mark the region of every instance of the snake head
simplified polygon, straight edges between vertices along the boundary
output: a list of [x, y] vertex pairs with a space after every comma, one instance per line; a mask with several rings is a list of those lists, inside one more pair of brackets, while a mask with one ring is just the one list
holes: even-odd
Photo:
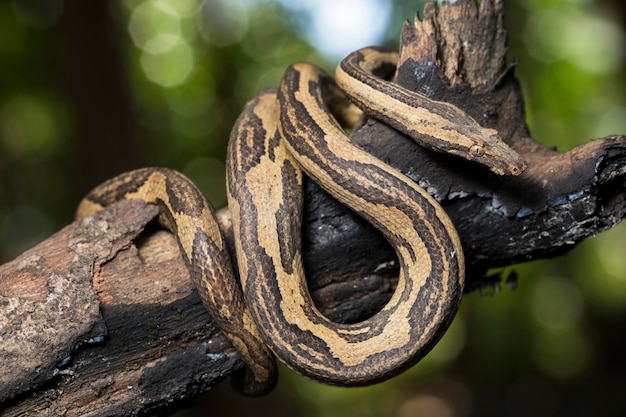
[[526, 169], [527, 165], [524, 159], [501, 139], [496, 130], [492, 129], [481, 129], [482, 131], [480, 136], [469, 138], [470, 142], [466, 148], [466, 154], [462, 156], [471, 161], [482, 165], [488, 168], [493, 172], [499, 175], [511, 175], [516, 176], [522, 173]]

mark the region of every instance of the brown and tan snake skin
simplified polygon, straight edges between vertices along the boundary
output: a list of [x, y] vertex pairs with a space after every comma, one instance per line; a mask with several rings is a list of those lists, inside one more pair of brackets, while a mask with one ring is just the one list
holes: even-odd
[[[522, 173], [526, 164], [498, 136], [495, 130], [483, 128], [455, 106], [426, 98], [385, 80], [395, 69], [398, 54], [379, 48], [366, 48], [350, 54], [337, 68], [336, 81], [313, 65], [297, 64], [287, 69], [277, 91], [264, 91], [247, 104], [232, 130], [227, 160], [227, 179], [229, 207], [234, 225], [236, 254], [242, 292], [235, 277], [231, 261], [213, 211], [198, 189], [181, 174], [165, 168], [147, 168], [125, 173], [102, 184], [90, 192], [78, 207], [78, 218], [85, 217], [120, 199], [140, 199], [160, 206], [159, 223], [176, 236], [184, 258], [205, 307], [248, 365], [240, 390], [251, 396], [271, 391], [277, 378], [274, 354], [289, 367], [306, 376], [327, 383], [346, 386], [364, 385], [388, 379], [414, 364], [427, 353], [442, 336], [457, 311], [464, 284], [464, 256], [455, 228], [441, 206], [427, 193], [406, 176], [351, 143], [338, 119], [350, 126], [361, 112], [345, 98], [349, 97], [363, 112], [413, 137], [417, 131], [420, 145], [475, 161], [501, 175]], [[303, 172], [336, 198], [379, 229], [395, 249], [401, 267], [397, 288], [388, 304], [374, 316], [357, 324], [340, 324], [329, 321], [316, 309], [307, 289], [301, 257], [302, 186]]]

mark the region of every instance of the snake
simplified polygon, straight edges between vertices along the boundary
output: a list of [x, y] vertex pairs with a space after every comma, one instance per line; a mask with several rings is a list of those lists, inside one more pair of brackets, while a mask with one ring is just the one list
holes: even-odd
[[[113, 203], [127, 199], [138, 199], [159, 206], [158, 224], [173, 233], [202, 302], [213, 320], [239, 353], [246, 366], [234, 379], [238, 390], [247, 395], [261, 395], [273, 390], [277, 377], [276, 357], [294, 371], [315, 380], [338, 386], [361, 386], [383, 381], [414, 365], [440, 340], [457, 312], [464, 286], [465, 272], [463, 249], [454, 225], [439, 203], [409, 177], [354, 144], [347, 133], [359, 119], [371, 117], [391, 126], [426, 148], [472, 161], [499, 175], [519, 175], [526, 167], [524, 160], [500, 138], [496, 130], [483, 127], [456, 106], [415, 93], [390, 81], [397, 67], [398, 53], [381, 47], [367, 47], [349, 54], [337, 67], [334, 78], [316, 66], [305, 63], [293, 64], [285, 71], [277, 89], [264, 90], [246, 104], [231, 131], [227, 155], [227, 193], [234, 234], [234, 255], [230, 253], [213, 209], [196, 186], [182, 174], [169, 168], [142, 168], [119, 175], [92, 189], [78, 205], [77, 218], [85, 218]], [[320, 184], [321, 188], [377, 228], [394, 248], [399, 266], [398, 284], [388, 303], [374, 315], [358, 323], [339, 323], [329, 320], [316, 307], [308, 290], [302, 259], [303, 183], [305, 176]]]

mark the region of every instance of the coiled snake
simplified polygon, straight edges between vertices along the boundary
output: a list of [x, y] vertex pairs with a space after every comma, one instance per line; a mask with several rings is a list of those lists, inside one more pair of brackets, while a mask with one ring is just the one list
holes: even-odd
[[[85, 217], [120, 199], [140, 199], [160, 206], [159, 224], [173, 232], [206, 309], [248, 365], [240, 388], [245, 394], [256, 395], [272, 390], [276, 379], [275, 355], [288, 366], [310, 378], [338, 385], [363, 385], [387, 379], [414, 364], [429, 351], [446, 330], [457, 309], [464, 284], [464, 260], [461, 245], [453, 224], [438, 203], [406, 176], [352, 144], [337, 120], [348, 126], [358, 118], [360, 110], [410, 136], [424, 146], [474, 161], [501, 175], [518, 175], [525, 167], [523, 160], [500, 139], [495, 130], [483, 128], [455, 106], [426, 98], [385, 80], [394, 73], [398, 54], [381, 48], [366, 48], [350, 54], [337, 68], [336, 81], [313, 65], [297, 64], [287, 69], [277, 91], [264, 91], [247, 104], [231, 132], [227, 161], [228, 200], [234, 228], [236, 252], [241, 288], [236, 281], [231, 261], [213, 211], [198, 189], [180, 173], [164, 168], [147, 168], [125, 173], [98, 186], [85, 197], [78, 209], [78, 218]], [[307, 289], [301, 257], [302, 186], [303, 170], [329, 193], [379, 229], [396, 250], [400, 266], [398, 286], [388, 304], [376, 315], [358, 324], [332, 323], [315, 308]]]

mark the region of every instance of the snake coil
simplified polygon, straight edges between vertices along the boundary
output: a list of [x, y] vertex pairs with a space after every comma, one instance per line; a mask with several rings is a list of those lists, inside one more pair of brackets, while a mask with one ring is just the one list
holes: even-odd
[[[277, 375], [274, 355], [301, 374], [326, 383], [348, 386], [371, 384], [386, 379], [413, 365], [433, 347], [447, 328], [457, 310], [464, 284], [464, 258], [458, 235], [446, 213], [432, 197], [409, 178], [351, 143], [338, 120], [350, 126], [364, 112], [415, 139], [420, 145], [480, 163], [500, 175], [518, 175], [525, 167], [523, 160], [500, 139], [495, 130], [483, 128], [454, 105], [434, 101], [385, 80], [395, 69], [398, 54], [381, 48], [364, 48], [349, 55], [337, 66], [336, 82], [321, 70], [309, 64], [295, 64], [287, 69], [277, 91], [264, 91], [247, 104], [232, 130], [227, 159], [227, 180], [229, 207], [233, 222], [240, 288], [213, 210], [197, 188], [180, 173], [164, 168], [145, 168], [125, 173], [96, 187], [82, 200], [76, 216], [83, 218], [121, 199], [140, 199], [160, 206], [159, 223], [174, 234], [205, 307], [224, 334], [228, 337], [247, 365], [239, 390], [248, 395], [260, 395], [273, 389]], [[303, 172], [319, 183], [321, 187], [379, 229], [395, 249], [401, 267], [396, 291], [386, 306], [374, 316], [357, 324], [332, 323], [315, 308], [307, 289], [301, 257], [302, 188]]]

